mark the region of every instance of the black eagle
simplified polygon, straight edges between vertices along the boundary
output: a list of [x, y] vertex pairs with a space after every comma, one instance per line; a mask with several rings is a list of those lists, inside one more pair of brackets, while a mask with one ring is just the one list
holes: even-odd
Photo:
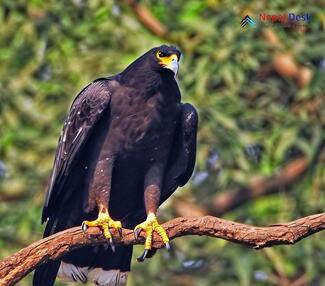
[[156, 217], [157, 209], [179, 186], [183, 186], [191, 177], [195, 163], [198, 116], [196, 111], [192, 105], [181, 103], [181, 95], [175, 78], [181, 54], [177, 48], [171, 46], [163, 45], [147, 52], [127, 67], [123, 72], [110, 77], [97, 79], [87, 86], [77, 95], [71, 107], [60, 137], [42, 215], [42, 222], [46, 222], [44, 237], [74, 226], [83, 225], [83, 229], [93, 226], [100, 226], [112, 247], [94, 246], [73, 250], [59, 260], [47, 262], [36, 269], [33, 282], [34, 286], [52, 286], [57, 276], [68, 281], [76, 281], [84, 283], [91, 280], [97, 285], [125, 285], [130, 267], [133, 246], [114, 247], [110, 231], [111, 228], [134, 228], [137, 234], [142, 228], [146, 233], [145, 251], [137, 260], [142, 261], [152, 253], [151, 244], [153, 232], [157, 232], [169, 248], [169, 240], [164, 229], [159, 224]]

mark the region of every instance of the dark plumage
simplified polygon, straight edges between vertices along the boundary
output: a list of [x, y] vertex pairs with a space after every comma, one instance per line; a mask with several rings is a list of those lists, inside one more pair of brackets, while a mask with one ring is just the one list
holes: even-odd
[[[59, 141], [42, 216], [42, 222], [47, 222], [44, 237], [79, 224], [86, 220], [96, 220], [98, 213], [109, 215], [112, 219], [121, 221], [123, 227], [132, 228], [144, 220], [149, 213], [156, 213], [158, 206], [174, 192], [178, 186], [183, 186], [189, 179], [194, 169], [196, 148], [197, 114], [194, 108], [189, 104], [182, 104], [180, 92], [175, 77], [177, 70], [175, 59], [179, 60], [180, 52], [175, 48], [164, 45], [150, 50], [126, 68], [123, 72], [111, 77], [97, 79], [82, 90], [73, 102]], [[95, 246], [72, 251], [61, 259], [60, 275], [72, 280], [84, 282], [92, 280], [100, 285], [125, 285], [124, 272], [129, 272], [132, 253], [132, 247], [119, 247], [114, 251], [104, 246]], [[43, 264], [35, 272], [33, 286], [49, 286], [53, 284], [60, 266], [60, 260]], [[91, 268], [100, 268], [104, 270], [121, 270], [114, 273], [115, 282], [109, 282], [112, 277], [108, 272], [90, 272]]]

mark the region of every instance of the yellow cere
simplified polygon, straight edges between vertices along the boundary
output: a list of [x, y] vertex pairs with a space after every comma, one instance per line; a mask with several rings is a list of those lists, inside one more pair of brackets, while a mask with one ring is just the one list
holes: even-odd
[[170, 66], [174, 61], [178, 61], [178, 56], [176, 54], [166, 55], [163, 53], [159, 51], [158, 51], [156, 55], [156, 56], [159, 60], [161, 62], [158, 62], [162, 65], [166, 66]]

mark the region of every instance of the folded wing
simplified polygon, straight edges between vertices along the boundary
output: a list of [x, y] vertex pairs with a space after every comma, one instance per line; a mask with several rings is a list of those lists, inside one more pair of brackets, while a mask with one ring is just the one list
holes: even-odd
[[196, 157], [196, 149], [198, 117], [196, 110], [191, 104], [186, 103], [182, 105], [181, 113], [175, 133], [172, 148], [166, 170], [160, 204], [164, 202], [177, 188], [186, 184], [192, 175], [194, 169]]
[[102, 115], [103, 113], [109, 106], [111, 95], [110, 79], [98, 79], [83, 89], [77, 96], [73, 102], [63, 128], [58, 144], [55, 157], [53, 169], [49, 180], [47, 193], [44, 205], [42, 217], [42, 222], [46, 221], [51, 216], [52, 210], [55, 206], [56, 200], [63, 191], [62, 185], [63, 186], [70, 168], [82, 150], [91, 132]]

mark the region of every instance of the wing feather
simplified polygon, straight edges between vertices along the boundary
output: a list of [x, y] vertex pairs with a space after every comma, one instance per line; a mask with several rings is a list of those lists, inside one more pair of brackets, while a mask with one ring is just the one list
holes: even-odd
[[186, 184], [190, 178], [193, 172], [195, 164], [196, 156], [197, 127], [198, 123], [198, 116], [194, 107], [190, 104], [187, 103], [182, 105], [181, 117], [178, 123], [178, 125], [175, 131], [175, 135], [172, 149], [169, 157], [170, 159], [167, 165], [161, 196], [160, 205], [178, 188]]
[[55, 203], [55, 201], [61, 191], [60, 187], [69, 172], [71, 166], [87, 140], [91, 131], [101, 117], [104, 111], [108, 108], [110, 101], [112, 90], [109, 79], [101, 79], [95, 81], [84, 88], [76, 97], [72, 104], [67, 118], [64, 124], [61, 136], [60, 136], [54, 162], [54, 164], [50, 178], [43, 210], [42, 221], [43, 223], [50, 215], [49, 210], [49, 206]]

